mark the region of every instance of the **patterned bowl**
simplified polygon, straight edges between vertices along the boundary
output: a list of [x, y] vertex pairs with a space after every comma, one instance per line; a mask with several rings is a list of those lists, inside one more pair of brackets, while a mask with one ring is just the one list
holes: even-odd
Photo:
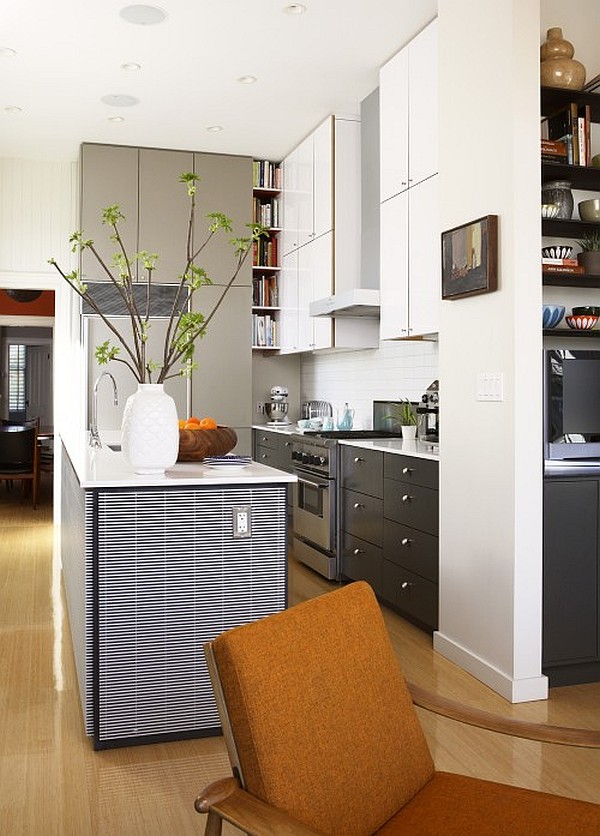
[[591, 316], [571, 315], [564, 318], [568, 326], [575, 330], [588, 330], [592, 328], [597, 324], [599, 317], [597, 316]]
[[541, 212], [542, 218], [549, 219], [556, 218], [559, 212], [560, 208], [557, 204], [542, 204], [541, 208]]
[[573, 251], [573, 246], [563, 246], [558, 245], [541, 248], [542, 258], [561, 259], [568, 259], [572, 257]]
[[565, 307], [558, 305], [551, 305], [547, 304], [542, 306], [542, 325], [544, 329], [548, 329], [555, 328], [561, 321], [565, 312]]

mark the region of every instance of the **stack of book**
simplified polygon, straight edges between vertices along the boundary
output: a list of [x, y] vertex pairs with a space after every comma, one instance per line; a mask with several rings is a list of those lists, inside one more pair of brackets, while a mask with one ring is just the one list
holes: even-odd
[[276, 237], [262, 238], [258, 241], [253, 242], [253, 267], [261, 266], [274, 267], [278, 266], [277, 241]]
[[257, 276], [253, 280], [253, 305], [256, 307], [278, 307], [279, 305], [277, 277], [275, 275], [269, 276]]
[[253, 314], [252, 341], [254, 347], [267, 347], [271, 348], [278, 347], [278, 323], [270, 314], [261, 315]]
[[266, 227], [273, 228], [279, 228], [279, 199], [275, 197], [268, 200], [263, 200], [259, 197], [255, 197], [253, 203], [253, 222], [258, 223]]
[[576, 103], [572, 102], [557, 111], [553, 115], [543, 118], [541, 124], [541, 146], [542, 160], [546, 162], [565, 163], [571, 165], [587, 166], [591, 164], [591, 110], [589, 105], [580, 106]]
[[585, 271], [583, 267], [578, 262], [576, 258], [566, 258], [562, 259], [558, 258], [542, 258], [542, 267], [543, 273], [562, 273], [583, 274]]
[[253, 163], [253, 188], [260, 189], [273, 189], [280, 190], [281, 186], [281, 169], [279, 164], [273, 163], [267, 160], [255, 160]]

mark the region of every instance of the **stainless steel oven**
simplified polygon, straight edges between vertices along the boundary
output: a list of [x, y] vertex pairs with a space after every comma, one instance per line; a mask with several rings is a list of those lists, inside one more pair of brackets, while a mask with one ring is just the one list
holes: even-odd
[[320, 431], [292, 435], [292, 462], [298, 481], [294, 486], [293, 517], [293, 547], [296, 558], [329, 579], [340, 579], [340, 570], [338, 550], [341, 528], [339, 490], [339, 439], [398, 437], [399, 432], [378, 430]]
[[336, 493], [337, 445], [333, 442], [324, 443], [324, 439], [314, 439], [303, 436], [292, 436], [292, 460], [295, 474], [298, 481], [294, 484], [293, 515], [293, 545], [296, 558], [329, 579], [335, 579], [338, 574], [336, 546], [337, 515]]

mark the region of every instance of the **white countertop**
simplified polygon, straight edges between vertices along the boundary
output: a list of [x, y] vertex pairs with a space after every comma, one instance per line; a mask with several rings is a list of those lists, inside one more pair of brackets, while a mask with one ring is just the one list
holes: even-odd
[[89, 434], [86, 432], [76, 439], [63, 440], [71, 461], [77, 474], [81, 488], [89, 489], [109, 487], [166, 487], [262, 484], [291, 483], [297, 481], [294, 475], [254, 462], [243, 468], [224, 471], [214, 469], [202, 463], [185, 462], [176, 464], [162, 475], [148, 476], [135, 474], [120, 451], [109, 449], [108, 444], [120, 444], [121, 431], [101, 431], [102, 448], [94, 451], [88, 444]]
[[340, 440], [339, 444], [392, 453], [406, 455], [439, 461], [439, 445], [417, 440], [407, 440], [400, 438], [388, 439], [372, 439]]

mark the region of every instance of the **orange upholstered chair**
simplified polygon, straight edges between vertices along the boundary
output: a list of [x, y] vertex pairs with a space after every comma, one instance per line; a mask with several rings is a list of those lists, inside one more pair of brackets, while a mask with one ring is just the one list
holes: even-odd
[[600, 806], [454, 774], [436, 771], [410, 695], [390, 643], [378, 603], [368, 585], [360, 581], [248, 625], [225, 632], [208, 645], [206, 649], [234, 775], [210, 786], [196, 801], [196, 810], [208, 813], [206, 836], [219, 836], [223, 819], [249, 834], [359, 836], [370, 834], [424, 836], [497, 836], [600, 833]]

